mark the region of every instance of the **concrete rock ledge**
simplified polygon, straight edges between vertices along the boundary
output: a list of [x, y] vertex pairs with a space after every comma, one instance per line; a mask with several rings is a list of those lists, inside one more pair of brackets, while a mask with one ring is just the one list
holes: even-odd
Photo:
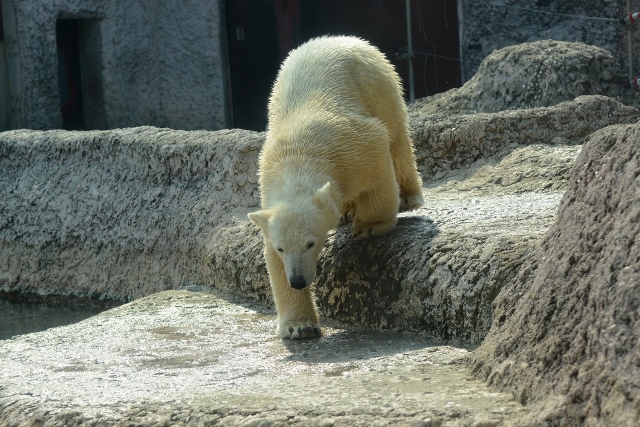
[[203, 268], [205, 249], [212, 232], [233, 220], [234, 210], [259, 204], [257, 189], [257, 157], [263, 138], [259, 133], [237, 130], [213, 132], [177, 131], [149, 127], [96, 132], [34, 131], [13, 131], [0, 133], [0, 267], [0, 291], [11, 292], [69, 295], [127, 300], [194, 283], [207, 283], [208, 272]]
[[585, 137], [595, 131], [611, 124], [632, 123], [638, 120], [638, 110], [607, 97], [599, 95], [578, 97], [574, 100], [561, 103], [552, 107], [506, 111], [490, 114], [474, 114], [455, 116], [411, 114], [410, 119], [413, 131], [412, 136], [416, 146], [418, 168], [423, 175], [429, 179], [441, 177], [447, 172], [458, 169], [483, 158], [490, 157], [514, 147], [533, 144], [564, 145], [582, 144]]

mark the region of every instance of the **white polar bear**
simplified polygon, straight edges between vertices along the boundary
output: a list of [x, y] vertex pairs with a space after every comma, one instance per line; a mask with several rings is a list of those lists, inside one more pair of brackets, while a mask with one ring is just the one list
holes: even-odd
[[267, 137], [260, 157], [259, 174], [262, 210], [249, 214], [249, 218], [261, 228], [265, 242], [264, 254], [278, 314], [277, 337], [291, 339], [318, 337], [321, 333], [315, 301], [309, 286], [315, 279], [317, 259], [329, 232], [338, 225], [341, 217], [353, 217], [353, 235], [360, 238], [385, 234], [394, 228], [397, 211], [417, 208], [423, 204], [422, 188], [409, 135], [407, 114], [398, 75], [381, 52], [362, 39], [351, 37], [323, 37], [311, 40], [292, 51], [281, 66], [269, 100]]

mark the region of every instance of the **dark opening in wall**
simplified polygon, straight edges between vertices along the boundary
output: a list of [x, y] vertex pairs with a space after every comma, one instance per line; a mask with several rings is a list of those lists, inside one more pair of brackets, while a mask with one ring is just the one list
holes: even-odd
[[79, 43], [78, 20], [70, 19], [58, 19], [56, 25], [56, 36], [58, 56], [58, 78], [62, 120], [64, 129], [69, 130], [85, 130], [83, 112], [81, 70]]
[[61, 115], [64, 129], [75, 130], [106, 129], [104, 105], [102, 69], [101, 19], [58, 19], [56, 25], [56, 31], [58, 55], [58, 74]]

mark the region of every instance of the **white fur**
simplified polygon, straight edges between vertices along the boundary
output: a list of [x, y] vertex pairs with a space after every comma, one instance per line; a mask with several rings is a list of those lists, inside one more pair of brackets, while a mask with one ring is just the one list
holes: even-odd
[[249, 215], [250, 219], [261, 227], [265, 240], [265, 257], [278, 313], [279, 324], [276, 334], [283, 338], [306, 338], [320, 335], [317, 311], [309, 286], [315, 278], [316, 263], [329, 231], [337, 226], [341, 217], [353, 216], [353, 234], [359, 238], [388, 233], [395, 225], [398, 207], [412, 209], [422, 205], [421, 181], [416, 169], [413, 147], [409, 138], [407, 116], [399, 79], [393, 68], [380, 52], [363, 40], [352, 37], [324, 37], [309, 41], [292, 52], [283, 64], [274, 85], [269, 104], [269, 123], [266, 141], [260, 159], [260, 177], [262, 209]]

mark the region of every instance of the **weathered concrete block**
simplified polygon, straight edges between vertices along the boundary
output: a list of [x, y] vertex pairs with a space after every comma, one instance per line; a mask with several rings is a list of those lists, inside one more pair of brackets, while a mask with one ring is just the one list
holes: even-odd
[[263, 139], [262, 134], [247, 131], [189, 132], [145, 127], [101, 132], [13, 131], [0, 134], [0, 290], [7, 292], [28, 292], [122, 299], [130, 299], [191, 283], [208, 282], [204, 259], [212, 233], [232, 220], [236, 209], [244, 210], [258, 205], [257, 182], [257, 158]]

